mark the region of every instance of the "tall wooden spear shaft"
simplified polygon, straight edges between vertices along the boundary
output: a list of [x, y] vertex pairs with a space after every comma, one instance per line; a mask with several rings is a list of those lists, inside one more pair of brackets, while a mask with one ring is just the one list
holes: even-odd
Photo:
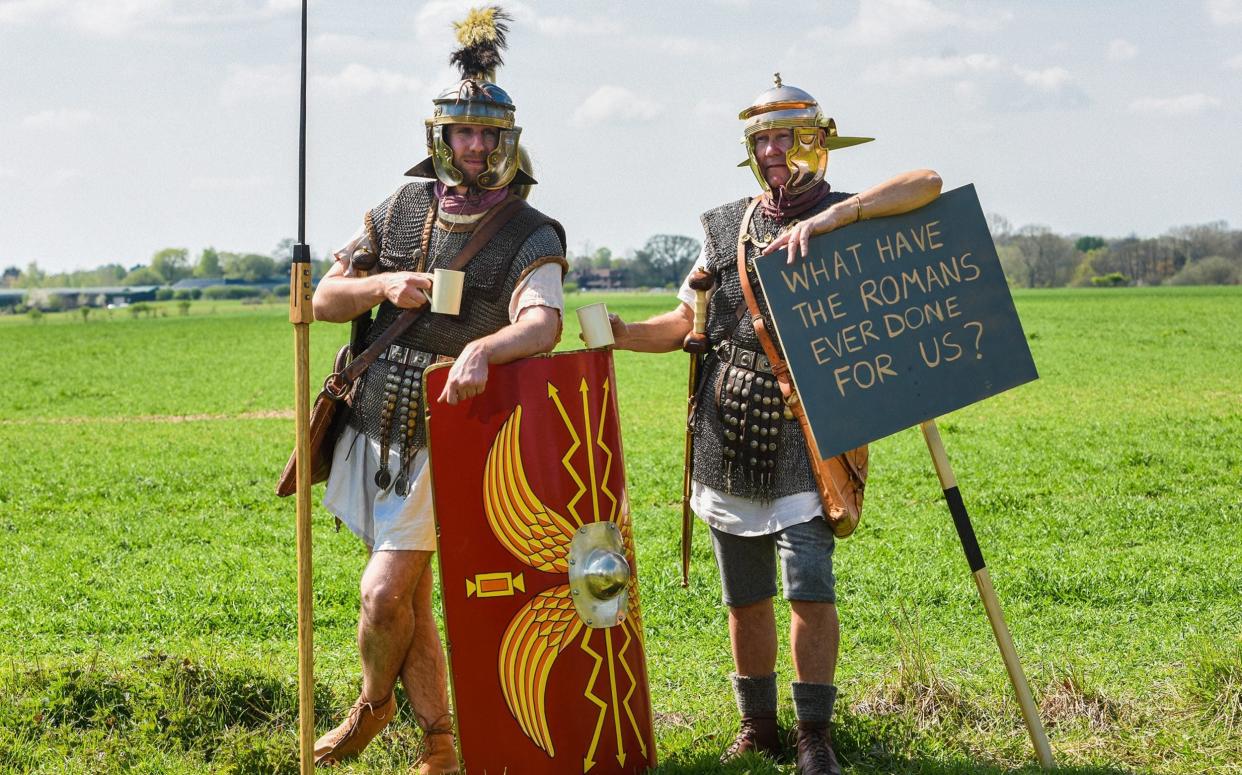
[[296, 466], [296, 522], [298, 621], [299, 746], [301, 775], [313, 775], [314, 708], [313, 695], [313, 627], [310, 453], [309, 446], [309, 326], [314, 320], [311, 302], [312, 272], [309, 246], [305, 242], [306, 75], [307, 71], [307, 2], [303, 0], [301, 23], [301, 62], [299, 140], [298, 241], [294, 248], [290, 272], [289, 317], [294, 329]]

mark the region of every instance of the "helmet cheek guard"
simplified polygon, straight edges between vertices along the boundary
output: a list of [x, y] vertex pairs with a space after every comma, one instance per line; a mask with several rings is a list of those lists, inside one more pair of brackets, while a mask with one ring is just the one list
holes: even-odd
[[823, 180], [826, 172], [828, 153], [822, 142], [820, 129], [816, 127], [798, 128], [793, 129], [794, 138], [792, 146], [786, 153], [786, 165], [791, 174], [789, 181], [785, 184], [786, 193], [797, 194], [809, 189]]
[[497, 146], [488, 156], [486, 169], [478, 177], [476, 183], [482, 189], [493, 190], [505, 187], [513, 180], [519, 169], [519, 139], [522, 128], [516, 127], [500, 130]]
[[427, 128], [429, 152], [432, 158], [435, 173], [438, 180], [448, 187], [460, 186], [464, 180], [463, 174], [453, 165], [453, 151], [445, 139], [443, 131], [445, 124], [432, 125], [429, 121]]

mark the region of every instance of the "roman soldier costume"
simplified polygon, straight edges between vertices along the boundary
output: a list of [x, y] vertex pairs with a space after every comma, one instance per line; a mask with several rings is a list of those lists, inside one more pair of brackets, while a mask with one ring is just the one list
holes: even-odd
[[[348, 424], [337, 443], [324, 500], [325, 507], [377, 552], [386, 550], [431, 552], [437, 550], [427, 458], [423, 374], [428, 365], [458, 357], [467, 345], [514, 322], [530, 306], [562, 307], [561, 282], [567, 269], [565, 233], [560, 225], [523, 201], [535, 181], [521, 146], [513, 99], [496, 83], [495, 70], [501, 63], [509, 17], [497, 7], [472, 10], [456, 27], [460, 47], [450, 56], [462, 79], [439, 95], [425, 127], [427, 157], [405, 174], [420, 179], [407, 183], [365, 214], [361, 230], [335, 256], [345, 278], [388, 272], [431, 272], [438, 268], [455, 268], [466, 273], [459, 311], [455, 316], [400, 308], [387, 300], [355, 322], [352, 348], [355, 356], [383, 336], [400, 331], [354, 385]], [[316, 763], [329, 764], [354, 756], [393, 718], [395, 707], [391, 694], [382, 701], [356, 703], [340, 726], [324, 735], [315, 745]], [[452, 124], [494, 128], [499, 138], [482, 171], [463, 194], [466, 178], [456, 166], [447, 130]], [[427, 737], [420, 773], [457, 772], [451, 724], [447, 718], [417, 718]]]
[[[752, 264], [766, 246], [786, 228], [854, 195], [833, 191], [824, 179], [829, 150], [869, 142], [872, 138], [838, 136], [835, 120], [824, 116], [816, 100], [802, 89], [782, 84], [778, 74], [775, 86], [760, 94], [738, 117], [746, 121], [743, 139], [749, 158], [738, 166], [749, 166], [765, 191], [759, 206], [749, 209], [750, 199], [741, 199], [710, 210], [701, 217], [705, 235], [703, 263], [718, 283], [709, 303], [706, 332], [714, 357], [708, 357], [698, 394], [694, 428], [694, 477], [701, 484], [729, 494], [764, 501], [817, 489], [801, 428], [786, 407], [745, 305], [737, 261], [738, 241], [743, 240], [752, 286], [759, 286]], [[793, 131], [793, 144], [785, 155], [791, 178], [785, 186], [773, 191], [763, 175], [751, 138], [760, 131], [787, 127]], [[767, 299], [757, 293], [760, 311], [768, 318]], [[784, 356], [773, 327], [768, 327], [778, 351]]]
[[[767, 349], [752, 313], [770, 321], [769, 309], [754, 270], [754, 262], [781, 233], [855, 195], [832, 191], [824, 178], [829, 151], [866, 142], [872, 138], [839, 136], [834, 119], [825, 116], [816, 100], [805, 91], [782, 83], [778, 73], [775, 85], [761, 94], [738, 117], [745, 122], [743, 138], [749, 157], [738, 166], [749, 166], [764, 191], [759, 198], [737, 200], [708, 211], [701, 218], [705, 233], [703, 254], [679, 296], [687, 305], [696, 299], [690, 290], [700, 271], [710, 274], [716, 285], [706, 309], [706, 352], [693, 406], [693, 510], [712, 527], [725, 601], [731, 607], [745, 606], [775, 593], [775, 566], [760, 572], [759, 557], [770, 563], [778, 545], [786, 571], [786, 594], [792, 599], [820, 602], [835, 601], [831, 563], [833, 532], [826, 524], [803, 431], [783, 391], [768, 354], [785, 359], [773, 325], [762, 325], [772, 347]], [[740, 732], [721, 758], [726, 762], [750, 751], [778, 756], [776, 674], [731, 676], [741, 718]], [[829, 684], [795, 681], [791, 688], [798, 721], [796, 742], [799, 771], [810, 773], [840, 773], [827, 730], [837, 689]], [[790, 175], [783, 186], [771, 187], [754, 146], [757, 133], [788, 129], [792, 137], [784, 159]], [[750, 308], [742, 272], [746, 272], [756, 307]]]

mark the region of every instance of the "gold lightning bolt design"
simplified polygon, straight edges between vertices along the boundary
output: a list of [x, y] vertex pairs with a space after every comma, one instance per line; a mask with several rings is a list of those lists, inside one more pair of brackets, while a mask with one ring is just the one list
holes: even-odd
[[597, 431], [596, 444], [607, 457], [601, 478], [600, 489], [611, 503], [608, 521], [615, 521], [617, 515], [619, 502], [615, 495], [609, 490], [608, 483], [613, 458], [613, 454], [610, 449], [605, 443], [603, 437], [605, 420], [607, 416], [607, 410], [610, 388], [610, 380], [605, 379], [603, 386], [603, 396], [600, 414], [600, 422]]
[[[595, 521], [600, 521], [594, 450], [588, 445], [587, 454], [594, 517]], [[592, 437], [590, 426], [589, 388], [584, 376], [581, 381], [579, 390], [582, 398], [582, 405], [583, 421], [585, 430], [584, 435], [590, 445]]]
[[579, 489], [566, 505], [567, 510], [573, 517], [579, 526], [585, 524], [576, 509], [576, 505], [586, 492], [586, 485], [573, 467], [569, 462], [573, 455], [581, 445], [580, 439], [560, 399], [558, 389], [549, 381], [548, 386], [548, 397], [553, 401], [564, 424], [574, 442], [562, 458], [561, 463]]
[[586, 627], [580, 645], [581, 649], [595, 659], [592, 672], [588, 680], [584, 695], [590, 702], [600, 709], [589, 748], [583, 762], [583, 773], [589, 771], [596, 763], [594, 756], [597, 750], [608, 706], [606, 702], [593, 693], [594, 686], [600, 672], [603, 660], [602, 655], [592, 650], [589, 645], [589, 641], [594, 630]]
[[628, 621], [623, 624], [622, 629], [625, 635], [625, 640], [618, 653], [618, 658], [623, 669], [630, 682], [630, 688], [623, 698], [622, 703], [634, 734], [639, 741], [640, 751], [645, 759], [647, 755], [646, 742], [642, 733], [639, 728], [631, 706], [631, 699], [638, 686], [636, 679], [628, 664], [625, 655], [633, 639], [629, 630], [634, 626]]

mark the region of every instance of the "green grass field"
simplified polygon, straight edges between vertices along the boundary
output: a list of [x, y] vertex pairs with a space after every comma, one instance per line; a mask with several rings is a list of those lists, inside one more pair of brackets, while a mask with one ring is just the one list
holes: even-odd
[[[54, 773], [296, 772], [295, 591], [292, 502], [271, 493], [292, 441], [292, 338], [284, 307], [200, 302], [185, 317], [169, 306], [167, 316], [0, 318], [0, 350], [6, 357], [0, 415], [0, 771]], [[1020, 291], [1015, 300], [1042, 378], [940, 420], [941, 431], [1059, 763], [1069, 772], [1242, 773], [1242, 288]], [[1030, 745], [920, 434], [911, 429], [875, 443], [864, 524], [835, 554], [843, 632], [836, 738], [847, 773], [948, 773], [1036, 772]], [[705, 530], [697, 530], [692, 587], [680, 590], [677, 570], [685, 356], [618, 354], [618, 388], [642, 583], [647, 645], [662, 773], [711, 772], [734, 730], [725, 615]], [[356, 696], [358, 675], [354, 638], [363, 547], [318, 510], [314, 530], [317, 707], [321, 730]], [[348, 772], [402, 773], [411, 765], [417, 738], [404, 713]], [[569, 308], [601, 299], [629, 320], [668, 309], [671, 295], [570, 296]], [[346, 335], [345, 326], [313, 326], [314, 385]], [[782, 723], [792, 722], [787, 694], [792, 668], [782, 642]], [[791, 768], [753, 759], [729, 771], [782, 772]], [[562, 348], [577, 348], [576, 318], [569, 314]]]

